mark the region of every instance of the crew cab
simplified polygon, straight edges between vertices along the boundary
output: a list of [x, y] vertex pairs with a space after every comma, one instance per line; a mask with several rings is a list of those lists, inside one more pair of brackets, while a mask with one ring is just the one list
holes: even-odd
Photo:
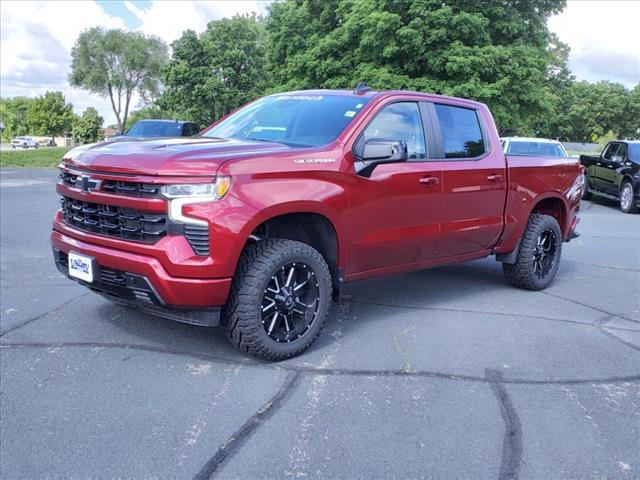
[[229, 339], [242, 351], [266, 360], [280, 360], [300, 354], [313, 343], [325, 323], [332, 300], [337, 300], [345, 282], [433, 267], [495, 255], [502, 264], [508, 284], [536, 291], [548, 286], [558, 270], [563, 242], [570, 241], [576, 228], [583, 183], [578, 160], [526, 156], [514, 160], [503, 153], [492, 117], [486, 105], [469, 100], [405, 91], [375, 91], [361, 85], [354, 90], [320, 90], [283, 93], [260, 98], [215, 123], [196, 137], [110, 142], [76, 148], [63, 157], [57, 189], [62, 207], [55, 215], [51, 237], [55, 262], [62, 273], [113, 301], [184, 322], [224, 328]]
[[593, 195], [599, 196], [618, 201], [620, 210], [625, 213], [637, 213], [640, 209], [640, 141], [612, 141], [607, 144], [599, 156], [581, 155], [579, 160], [585, 169], [584, 178], [585, 187], [583, 197], [586, 201]]

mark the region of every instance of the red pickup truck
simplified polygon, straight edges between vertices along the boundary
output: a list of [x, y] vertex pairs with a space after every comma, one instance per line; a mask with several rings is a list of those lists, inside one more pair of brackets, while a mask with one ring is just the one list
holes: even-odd
[[57, 188], [62, 205], [53, 222], [52, 240], [55, 262], [62, 273], [113, 301], [184, 322], [210, 326], [223, 325], [230, 340], [242, 351], [264, 359], [279, 360], [295, 356], [310, 346], [321, 331], [331, 305], [345, 282], [449, 264], [496, 255], [510, 284], [532, 290], [544, 289], [554, 278], [560, 259], [562, 243], [573, 237], [584, 183], [578, 160], [530, 157], [509, 158], [504, 156], [491, 114], [484, 104], [462, 99], [404, 91], [375, 91], [361, 86], [353, 91], [304, 91], [278, 94], [258, 99], [217, 122], [196, 137], [110, 142], [73, 149], [62, 160]]

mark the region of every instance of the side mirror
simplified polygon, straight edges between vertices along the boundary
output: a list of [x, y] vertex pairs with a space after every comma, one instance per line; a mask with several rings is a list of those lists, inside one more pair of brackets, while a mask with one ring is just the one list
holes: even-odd
[[408, 160], [408, 151], [406, 142], [399, 140], [395, 140], [375, 138], [371, 138], [363, 144], [359, 141], [353, 150], [357, 160], [356, 165], [356, 173], [363, 176], [369, 176], [374, 167], [379, 164], [402, 162]]
[[623, 161], [622, 156], [616, 155], [614, 155], [611, 157], [611, 161], [617, 163], [622, 163]]

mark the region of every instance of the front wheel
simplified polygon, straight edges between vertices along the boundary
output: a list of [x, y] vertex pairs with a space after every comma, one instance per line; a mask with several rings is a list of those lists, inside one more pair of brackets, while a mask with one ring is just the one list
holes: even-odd
[[535, 291], [544, 289], [551, 283], [555, 276], [559, 265], [562, 245], [562, 235], [558, 223], [554, 217], [547, 215], [533, 214], [530, 218], [523, 236], [516, 262], [512, 264], [503, 264], [503, 271], [509, 284], [521, 288]]
[[638, 209], [635, 203], [634, 198], [633, 186], [630, 181], [623, 182], [620, 192], [620, 208], [622, 212], [627, 213], [637, 213]]
[[222, 313], [222, 321], [228, 339], [243, 352], [265, 360], [276, 361], [294, 357], [309, 348], [319, 335], [324, 325], [331, 304], [332, 282], [329, 268], [320, 253], [308, 245], [300, 242], [283, 239], [269, 239], [249, 245], [243, 253], [233, 280], [231, 293]]

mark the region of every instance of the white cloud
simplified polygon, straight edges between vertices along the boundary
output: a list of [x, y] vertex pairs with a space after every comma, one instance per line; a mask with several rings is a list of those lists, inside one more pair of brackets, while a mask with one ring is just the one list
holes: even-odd
[[609, 80], [622, 83], [629, 88], [640, 82], [640, 29], [638, 23], [640, 16], [640, 1], [614, 1], [610, 0], [596, 1], [582, 1], [574, 0], [568, 2], [564, 12], [549, 19], [549, 28], [571, 47], [570, 68], [579, 80], [587, 80], [593, 82], [600, 80]]
[[148, 9], [142, 9], [129, 1], [125, 2], [125, 7], [142, 21], [141, 30], [148, 34], [154, 34], [164, 39], [168, 44], [180, 37], [184, 30], [190, 29], [199, 32], [204, 31], [209, 21], [233, 16], [237, 14], [249, 14], [253, 12], [260, 13], [261, 9], [256, 1], [245, 0], [239, 1], [230, 1], [220, 0], [207, 2], [165, 1], [154, 1]]
[[[23, 96], [34, 97], [48, 91], [62, 91], [69, 102], [73, 103], [75, 112], [80, 113], [89, 106], [96, 108], [105, 119], [105, 124], [116, 123], [109, 100], [69, 86], [67, 80], [71, 61], [70, 52], [78, 36], [83, 30], [95, 26], [102, 26], [106, 28], [127, 28], [122, 18], [110, 15], [93, 1], [35, 1], [1, 0], [0, 5], [0, 97]], [[201, 33], [209, 21], [244, 13], [264, 11], [256, 1], [214, 1], [210, 2], [162, 1], [155, 0], [149, 8], [143, 10], [132, 2], [125, 2], [125, 7], [143, 22], [139, 29], [148, 34], [158, 35], [169, 44], [180, 36], [185, 29], [193, 29]]]

